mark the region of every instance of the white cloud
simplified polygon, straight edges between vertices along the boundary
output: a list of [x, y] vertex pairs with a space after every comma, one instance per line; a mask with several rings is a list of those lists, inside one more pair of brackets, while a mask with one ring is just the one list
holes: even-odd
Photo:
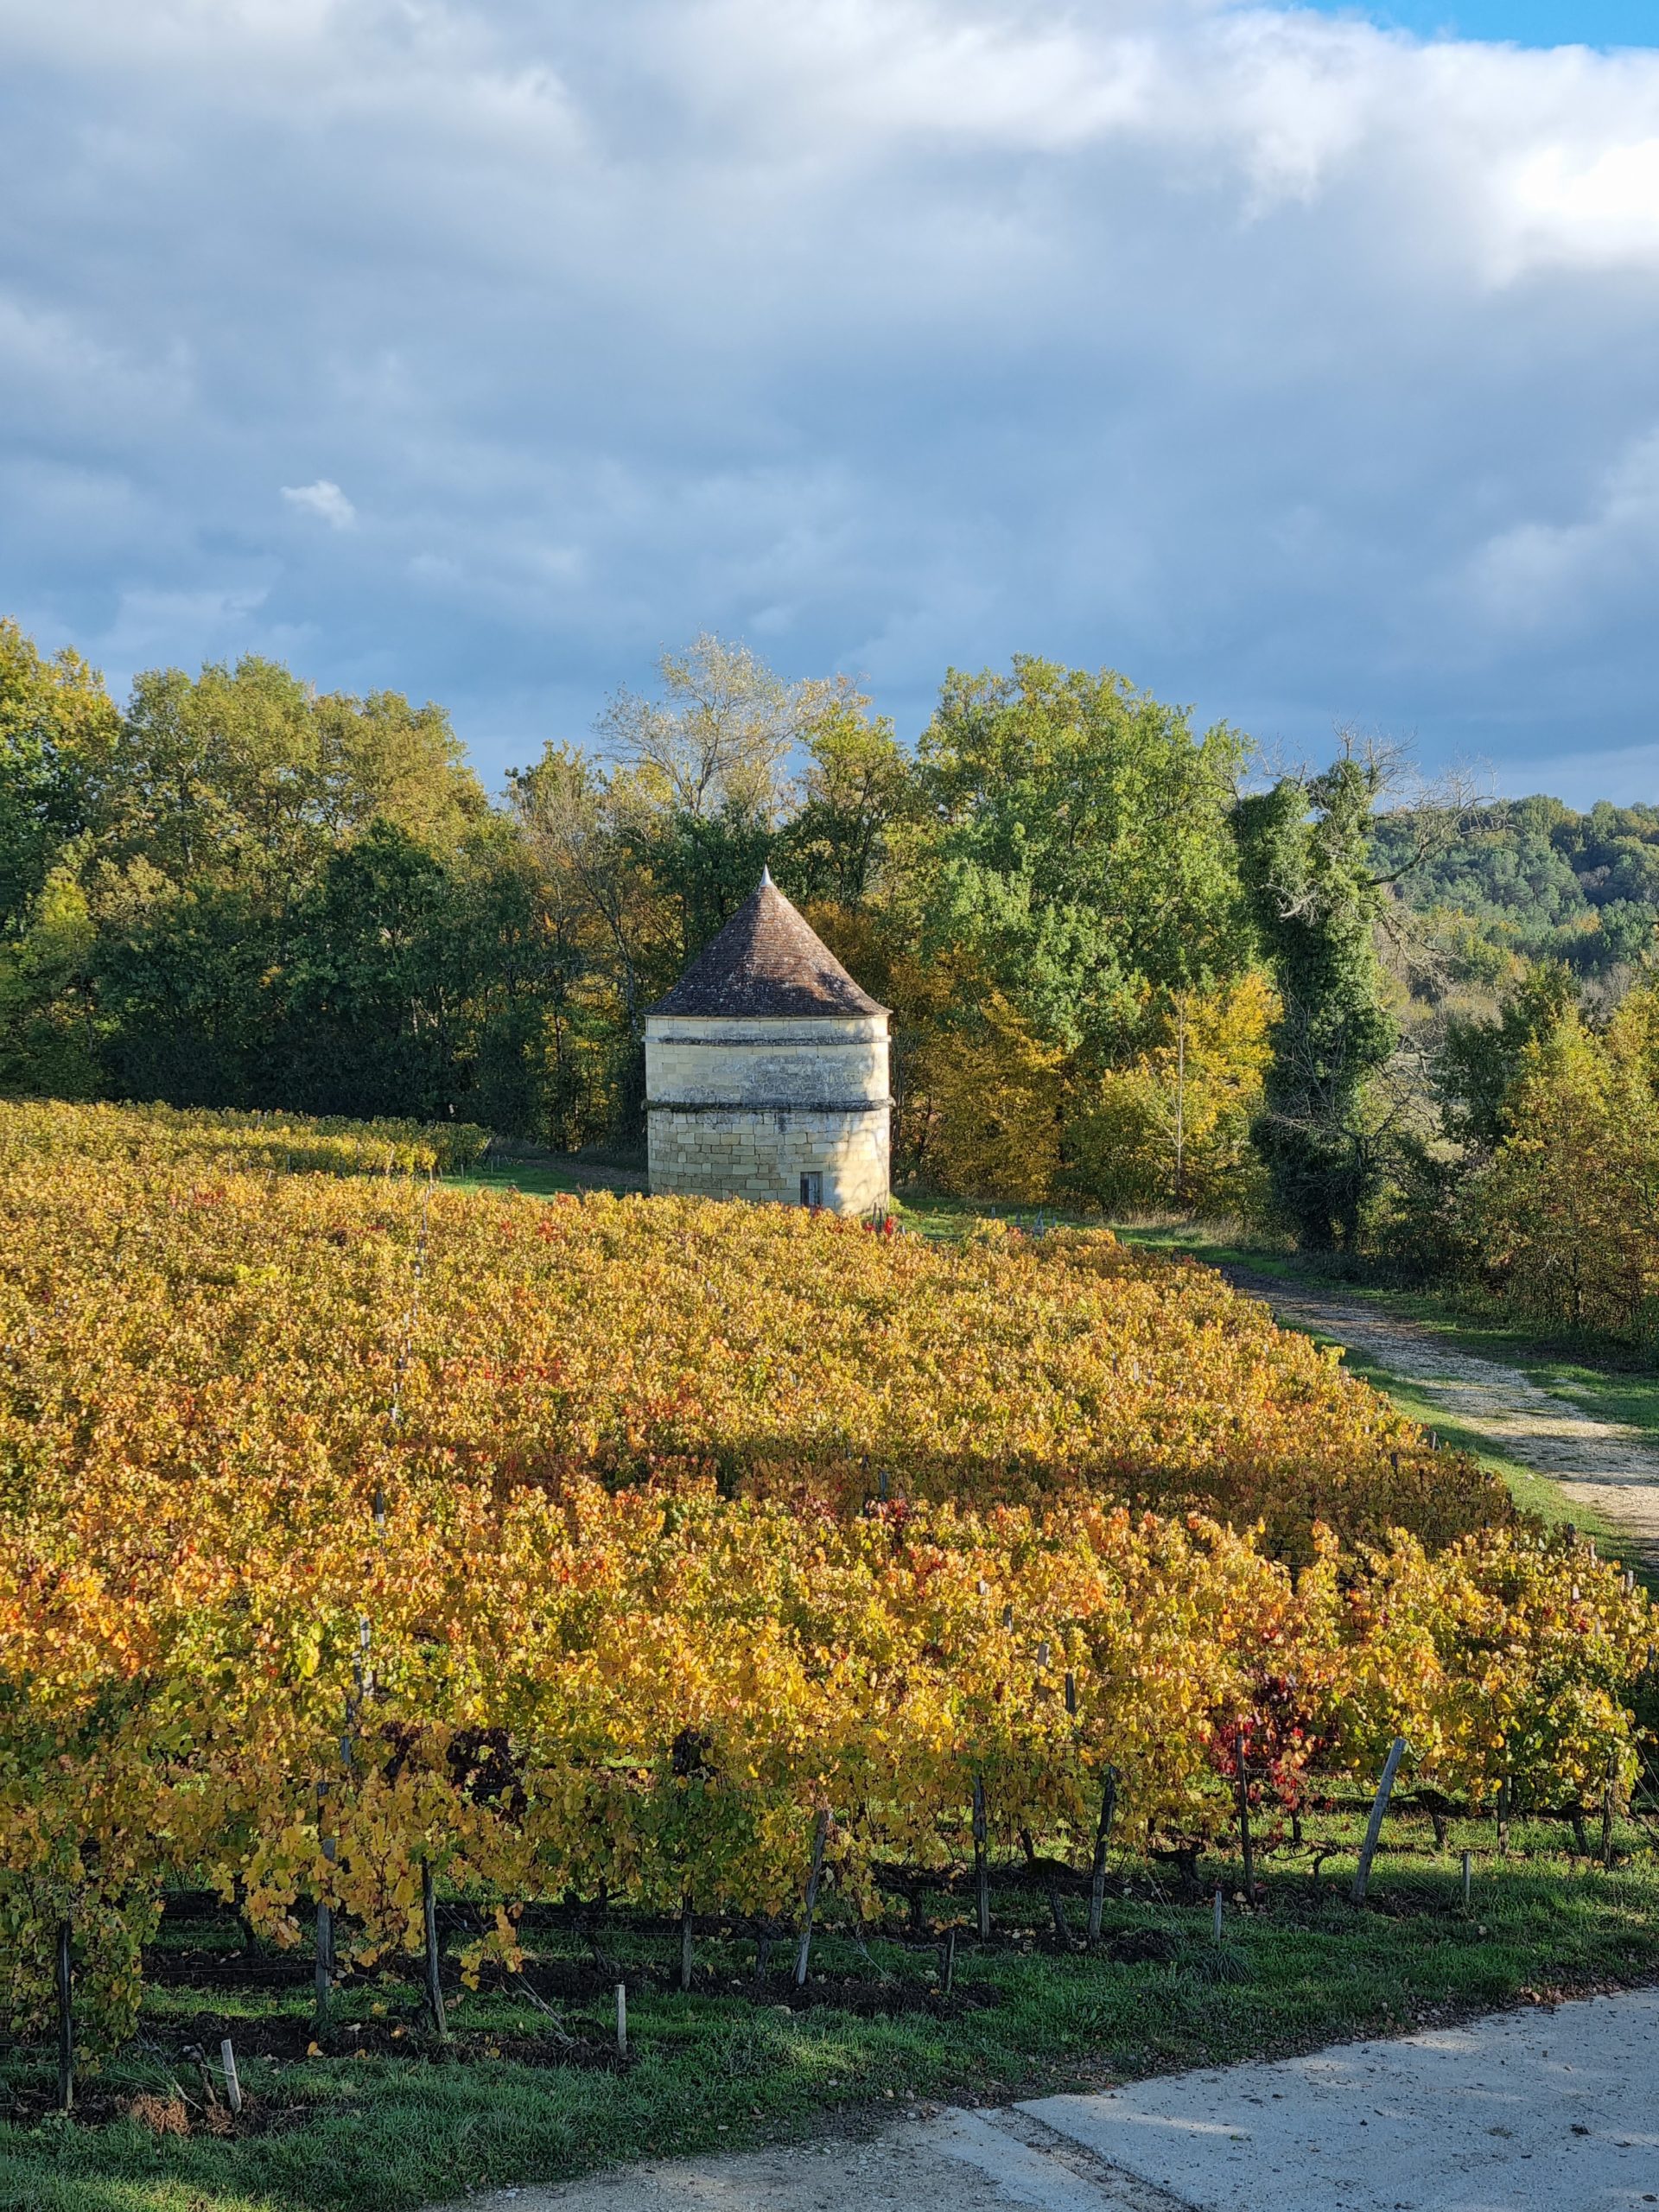
[[[0, 228], [0, 604], [54, 607], [67, 631], [162, 658], [299, 637], [318, 680], [446, 696], [484, 742], [523, 755], [542, 699], [571, 722], [677, 634], [749, 626], [793, 671], [863, 666], [912, 724], [944, 668], [1029, 649], [1121, 665], [1145, 683], [1300, 744], [1343, 717], [1421, 729], [1429, 750], [1525, 751], [1573, 729], [1615, 751], [1651, 734], [1659, 663], [1643, 579], [1656, 558], [1653, 359], [1659, 355], [1659, 54], [1530, 51], [1384, 33], [1355, 17], [1191, 0], [0, 0], [0, 208], [28, 207], [29, 225]], [[369, 513], [329, 479], [284, 486], [296, 453], [329, 455]]]
[[349, 528], [356, 519], [356, 508], [337, 484], [327, 479], [320, 479], [308, 486], [282, 487], [282, 498], [294, 506], [314, 514], [338, 531]]
[[1516, 200], [1541, 257], [1553, 252], [1566, 259], [1607, 263], [1634, 261], [1659, 264], [1659, 133], [1633, 143], [1588, 149], [1552, 144], [1525, 160], [1513, 185]]

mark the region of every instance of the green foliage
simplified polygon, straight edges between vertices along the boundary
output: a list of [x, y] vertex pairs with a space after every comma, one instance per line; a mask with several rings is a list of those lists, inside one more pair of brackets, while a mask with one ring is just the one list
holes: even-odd
[[0, 1096], [42, 1090], [62, 1099], [77, 1100], [96, 1096], [100, 1080], [97, 1017], [90, 988], [90, 966], [97, 934], [86, 897], [71, 857], [56, 862], [29, 907], [22, 926], [10, 941], [0, 937]]
[[[1579, 977], [1604, 976], [1620, 964], [1637, 960], [1651, 948], [1659, 912], [1659, 807], [1600, 803], [1580, 815], [1553, 798], [1538, 796], [1484, 808], [1456, 835], [1434, 837], [1435, 850], [1405, 880], [1405, 896], [1419, 911], [1449, 910], [1476, 918], [1486, 938], [1531, 961], [1562, 962]], [[1379, 821], [1374, 836], [1378, 874], [1389, 875], [1422, 836], [1424, 816], [1402, 813]]]
[[1068, 1049], [1109, 1054], [1131, 1035], [1150, 998], [1161, 992], [1210, 988], [1240, 972], [1249, 957], [1248, 925], [1228, 828], [1234, 779], [1244, 756], [1243, 741], [1223, 725], [1196, 737], [1185, 712], [1164, 707], [1110, 671], [1096, 675], [1018, 656], [1010, 676], [950, 674], [919, 752], [923, 786], [936, 822], [927, 942], [972, 957], [1042, 1036]]
[[436, 1118], [453, 1102], [446, 1094], [458, 1053], [461, 988], [450, 922], [453, 912], [452, 881], [433, 853], [388, 822], [381, 821], [358, 842], [333, 853], [302, 915], [288, 985], [295, 1103], [316, 1112], [368, 1116], [400, 1109], [422, 1119]]
[[83, 2058], [107, 2053], [128, 2040], [136, 2027], [143, 1989], [143, 1948], [153, 1936], [162, 1915], [159, 1891], [117, 1888], [113, 1892], [73, 1854], [25, 1869], [0, 1867], [0, 2030], [19, 2040], [44, 2042], [56, 2027], [53, 1999], [58, 1926], [66, 1920], [71, 1928], [76, 2044]]
[[[142, 674], [121, 716], [76, 662], [49, 666], [9, 632], [11, 746], [16, 912], [0, 963], [0, 1087], [230, 1108], [276, 1103], [317, 1112], [461, 1114], [562, 1146], [637, 1142], [642, 1134], [645, 1014], [748, 895], [765, 863], [899, 1013], [899, 1080], [912, 1086], [899, 1128], [952, 1186], [1003, 1190], [1017, 1148], [1020, 1191], [1091, 1198], [1131, 1188], [1182, 1185], [1187, 1080], [1178, 1070], [1171, 1122], [1155, 1056], [1199, 1000], [1221, 1004], [1249, 967], [1249, 931], [1227, 821], [1244, 741], [1224, 728], [1205, 733], [1119, 678], [1020, 659], [1008, 676], [951, 677], [918, 759], [846, 679], [786, 684], [747, 649], [708, 636], [662, 659], [653, 695], [617, 694], [601, 720], [597, 758], [552, 743], [489, 809], [440, 709], [388, 694], [321, 696], [269, 659]], [[1105, 1092], [1118, 1071], [1140, 1068], [1136, 1101]]]
[[1448, 1020], [1436, 1068], [1446, 1127], [1451, 1137], [1489, 1153], [1510, 1133], [1512, 1123], [1511, 1103], [1517, 1080], [1541, 1046], [1567, 1022], [1574, 1008], [1573, 981], [1563, 963], [1537, 963], [1528, 972], [1520, 988], [1507, 998], [1493, 1019], [1453, 1016]]
[[895, 1020], [895, 1166], [901, 1185], [956, 1196], [1109, 1209], [1274, 1210], [1306, 1246], [1381, 1247], [1449, 1265], [1473, 1248], [1461, 1188], [1510, 1135], [1516, 1067], [1575, 1003], [1594, 1029], [1646, 960], [1659, 898], [1659, 808], [1571, 810], [1541, 798], [1462, 815], [1377, 812], [1377, 776], [1359, 759], [1239, 802], [1248, 741], [1224, 724], [1205, 730], [1117, 676], [1019, 657], [1007, 671], [953, 672], [914, 751], [846, 678], [786, 683], [747, 649], [707, 635], [662, 659], [650, 695], [616, 694], [589, 752], [553, 742], [487, 802], [441, 708], [391, 693], [321, 695], [270, 659], [141, 674], [123, 713], [73, 654], [43, 658], [15, 624], [0, 622], [0, 1094], [157, 1098], [181, 1105], [465, 1117], [558, 1147], [634, 1153], [643, 1141], [645, 1014], [751, 892], [763, 864]]
[[[476, 1084], [502, 1116], [525, 1117], [541, 1019], [527, 1000], [524, 900], [508, 949], [517, 855], [505, 851], [442, 710], [388, 694], [319, 696], [269, 660], [141, 675], [123, 717], [73, 657], [49, 666], [10, 627], [0, 632], [0, 725], [6, 735], [0, 834], [24, 899], [0, 945], [0, 1089], [79, 1098], [110, 1091], [187, 1105], [246, 1106], [271, 1101], [359, 1111], [444, 1111]], [[461, 1020], [453, 1004], [480, 963], [489, 969]]]
[[210, 664], [195, 680], [175, 669], [140, 675], [97, 792], [95, 817], [103, 851], [118, 864], [139, 856], [181, 885], [238, 883], [280, 902], [314, 879], [335, 847], [384, 820], [441, 850], [451, 849], [485, 813], [485, 800], [441, 708], [413, 708], [397, 694], [318, 696], [278, 664], [248, 656], [232, 669]]
[[779, 874], [798, 899], [831, 901], [855, 911], [867, 903], [894, 829], [917, 817], [922, 802], [910, 760], [899, 745], [887, 718], [868, 719], [866, 701], [837, 693], [811, 719], [804, 737], [809, 762], [804, 779], [803, 804], [779, 838], [774, 854]]
[[772, 833], [763, 817], [729, 802], [713, 815], [701, 815], [680, 807], [665, 815], [639, 817], [629, 826], [628, 839], [638, 866], [679, 906], [682, 958], [689, 959], [716, 934], [753, 893], [772, 848]]
[[278, 919], [249, 887], [207, 880], [188, 888], [139, 863], [110, 890], [87, 964], [101, 1027], [99, 1055], [105, 1081], [116, 1096], [167, 1101], [176, 1105], [250, 1107], [284, 1095], [270, 1086], [277, 1069], [281, 998]]
[[27, 925], [27, 917], [60, 855], [86, 825], [92, 789], [116, 738], [118, 718], [99, 675], [68, 649], [48, 662], [10, 619], [0, 617], [0, 941]]
[[1367, 1087], [1393, 1052], [1396, 1037], [1375, 941], [1382, 900], [1370, 856], [1376, 776], [1361, 760], [1346, 753], [1325, 774], [1308, 781], [1292, 777], [1241, 803], [1236, 817], [1243, 868], [1262, 941], [1271, 959], [1281, 1002], [1255, 1139], [1268, 1169], [1274, 1205], [1304, 1245], [1314, 1249], [1357, 1246], [1364, 1212], [1381, 1182], [1382, 1160], [1368, 1110]]

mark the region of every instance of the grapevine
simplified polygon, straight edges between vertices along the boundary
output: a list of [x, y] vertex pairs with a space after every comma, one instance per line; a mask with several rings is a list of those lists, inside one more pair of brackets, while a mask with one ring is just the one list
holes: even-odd
[[[1401, 1733], [1419, 1783], [1489, 1802], [1502, 1781], [1538, 1802], [1578, 1802], [1637, 1765], [1630, 1700], [1653, 1638], [1646, 1595], [1517, 1518], [1495, 1486], [1207, 1271], [1132, 1255], [1100, 1231], [943, 1250], [781, 1210], [599, 1198], [548, 1205], [390, 1176], [348, 1131], [327, 1132], [328, 1172], [272, 1174], [265, 1135], [239, 1166], [248, 1126], [0, 1106], [0, 1913], [10, 2024], [39, 2030], [51, 1930], [73, 1917], [87, 2001], [111, 2037], [131, 2024], [142, 1947], [168, 1881], [210, 1879], [278, 1944], [326, 1904], [359, 1964], [421, 1948], [423, 1868], [486, 1900], [578, 1895], [780, 1916], [798, 1907], [821, 1815], [842, 1910], [873, 1911], [882, 1866], [961, 1861], [976, 1777], [998, 1840], [1028, 1832], [1086, 1866], [1107, 1769], [1116, 1770], [1118, 1834], [1190, 1852], [1230, 1823], [1240, 1757], [1258, 1794], [1294, 1808], [1314, 1775], [1369, 1777]], [[472, 1960], [517, 1949], [505, 1910]]]

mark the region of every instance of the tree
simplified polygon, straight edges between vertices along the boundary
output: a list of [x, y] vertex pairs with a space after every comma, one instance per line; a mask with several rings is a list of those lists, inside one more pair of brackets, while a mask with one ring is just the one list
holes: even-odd
[[439, 859], [395, 824], [378, 821], [358, 842], [333, 853], [302, 915], [288, 991], [290, 1013], [290, 1101], [312, 1111], [359, 1116], [407, 1114], [429, 1120], [452, 1112], [465, 1080], [460, 1072], [466, 944], [458, 929], [453, 885]]
[[968, 947], [1008, 1000], [1046, 1040], [1105, 1059], [1122, 1049], [1164, 993], [1213, 988], [1247, 963], [1249, 930], [1228, 823], [1245, 741], [1223, 725], [1196, 736], [1186, 712], [1165, 707], [1109, 671], [1096, 675], [1021, 656], [1008, 676], [950, 674], [920, 748], [923, 787], [936, 823], [927, 938], [931, 948]]
[[238, 883], [279, 906], [308, 887], [337, 847], [384, 821], [440, 849], [451, 849], [486, 811], [485, 800], [441, 708], [413, 708], [397, 694], [319, 696], [280, 664], [250, 655], [232, 668], [209, 664], [195, 679], [175, 669], [141, 674], [99, 789], [97, 823], [105, 852], [118, 862], [139, 855], [181, 884]]
[[704, 632], [683, 653], [664, 652], [657, 663], [663, 696], [654, 701], [620, 689], [603, 713], [597, 726], [604, 752], [633, 773], [639, 798], [656, 810], [707, 819], [728, 812], [771, 826], [778, 804], [779, 771], [799, 739], [804, 689], [787, 685], [748, 649]]
[[534, 870], [541, 925], [547, 940], [550, 980], [549, 1084], [543, 1109], [550, 1129], [579, 1144], [612, 1137], [631, 1145], [643, 1137], [645, 1113], [644, 1027], [646, 1007], [671, 983], [683, 959], [683, 917], [680, 904], [653, 874], [644, 825], [657, 818], [650, 804], [637, 794], [633, 771], [602, 768], [570, 747], [549, 744], [534, 766], [508, 774], [509, 806]]
[[29, 911], [64, 849], [86, 825], [92, 790], [115, 742], [118, 718], [99, 674], [68, 648], [48, 661], [12, 619], [0, 617], [0, 939], [27, 927]]
[[1274, 1000], [1264, 975], [1254, 970], [1220, 990], [1207, 994], [1183, 993], [1172, 996], [1158, 1028], [1124, 1065], [1100, 1073], [1088, 1099], [1071, 1116], [1066, 1180], [1112, 1212], [1171, 1208], [1234, 1215], [1255, 1210], [1262, 1170], [1250, 1145], [1250, 1129], [1261, 1103]]
[[1628, 1000], [1605, 1037], [1594, 1034], [1569, 1007], [1549, 1031], [1525, 1045], [1514, 1073], [1504, 1135], [1490, 1161], [1471, 1177], [1462, 1195], [1461, 1214], [1486, 1282], [1545, 1326], [1586, 1330], [1649, 1345], [1659, 1333], [1659, 1068], [1653, 1046], [1659, 1031], [1659, 1000], [1650, 984]]
[[884, 895], [914, 912], [924, 965], [944, 969], [959, 981], [935, 1016], [955, 1052], [1019, 1074], [1020, 1141], [1030, 1144], [1033, 1103], [1041, 1097], [1052, 1121], [1041, 1149], [1054, 1157], [1051, 1189], [1098, 1204], [1117, 1181], [1099, 1114], [1108, 1077], [1185, 1020], [1195, 1000], [1224, 990], [1248, 968], [1251, 938], [1229, 819], [1246, 741], [1223, 725], [1197, 734], [1185, 711], [1165, 706], [1110, 671], [1096, 674], [1019, 657], [1009, 673], [950, 674], [919, 748], [918, 790], [894, 830], [899, 857]]
[[993, 987], [981, 993], [973, 1025], [940, 1023], [911, 1041], [906, 1058], [903, 1124], [915, 1166], [931, 1186], [948, 1194], [1030, 1205], [1052, 1199], [1060, 1167], [1066, 1083], [1065, 1057], [1059, 1048], [1033, 1035], [1027, 1026]]
[[97, 935], [70, 847], [52, 869], [30, 907], [26, 925], [11, 938], [0, 937], [0, 1095], [39, 1095], [77, 1101], [99, 1096], [102, 1074], [99, 1029], [88, 974]]
[[634, 816], [627, 833], [638, 865], [675, 900], [680, 915], [678, 966], [691, 959], [753, 893], [772, 850], [773, 835], [762, 818], [733, 804], [709, 817], [678, 808], [666, 816]]
[[1371, 862], [1372, 812], [1383, 776], [1379, 761], [1347, 750], [1324, 775], [1281, 779], [1270, 791], [1242, 800], [1236, 817], [1241, 863], [1262, 942], [1271, 959], [1281, 1001], [1254, 1140], [1266, 1164], [1274, 1206], [1308, 1249], [1357, 1246], [1365, 1208], [1381, 1181], [1382, 1154], [1368, 1111], [1368, 1086], [1389, 1059], [1397, 1039], [1374, 937], [1383, 893]]
[[1563, 963], [1550, 961], [1533, 963], [1520, 987], [1506, 999], [1495, 1020], [1452, 1016], [1433, 1066], [1446, 1135], [1454, 1141], [1488, 1156], [1513, 1128], [1513, 1097], [1524, 1070], [1535, 1065], [1535, 1050], [1556, 1035], [1573, 1013], [1575, 998], [1573, 979]]
[[778, 869], [794, 895], [854, 910], [865, 905], [895, 823], [917, 817], [920, 801], [912, 765], [898, 743], [889, 718], [869, 716], [870, 702], [845, 684], [822, 686], [805, 718], [803, 741], [808, 758], [800, 808], [778, 839], [775, 855]]
[[244, 886], [207, 880], [185, 887], [139, 857], [118, 870], [107, 862], [91, 872], [96, 933], [86, 963], [97, 1012], [102, 1087], [117, 1096], [214, 1108], [298, 1103], [289, 1088], [281, 1036], [284, 1011], [282, 932], [270, 907]]

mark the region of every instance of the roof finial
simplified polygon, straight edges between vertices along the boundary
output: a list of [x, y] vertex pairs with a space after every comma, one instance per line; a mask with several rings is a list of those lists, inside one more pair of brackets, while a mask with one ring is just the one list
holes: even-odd
[[763, 863], [763, 868], [760, 888], [773, 887], [768, 865]]

